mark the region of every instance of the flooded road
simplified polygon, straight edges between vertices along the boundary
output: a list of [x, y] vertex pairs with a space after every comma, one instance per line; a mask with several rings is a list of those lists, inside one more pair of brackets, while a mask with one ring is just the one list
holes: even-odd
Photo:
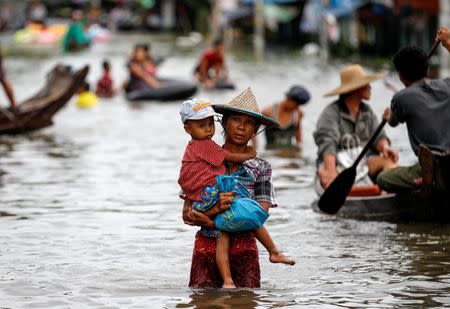
[[[182, 201], [178, 197], [177, 178], [183, 152], [188, 139], [179, 120], [179, 103], [127, 103], [122, 94], [111, 100], [102, 100], [95, 109], [79, 110], [72, 101], [54, 118], [55, 126], [29, 135], [0, 138], [0, 167], [4, 174], [0, 178], [0, 308], [294, 308], [368, 307], [372, 308], [427, 307], [450, 307], [450, 225], [401, 225], [340, 219], [312, 212], [310, 204], [316, 197], [312, 185], [315, 169], [315, 146], [311, 135], [319, 113], [330, 101], [321, 95], [339, 84], [338, 67], [321, 65], [320, 60], [278, 50], [269, 54], [264, 64], [252, 62], [250, 54], [239, 50], [228, 56], [231, 75], [238, 85], [238, 90], [223, 92], [201, 90], [197, 95], [210, 98], [214, 103], [226, 103], [242, 89], [251, 85], [262, 108], [280, 99], [292, 83], [303, 84], [312, 92], [312, 100], [305, 108], [303, 152], [292, 155], [264, 151], [261, 137], [258, 150], [273, 166], [273, 178], [280, 207], [273, 210], [266, 226], [281, 249], [298, 261], [294, 267], [269, 264], [267, 252], [259, 250], [262, 272], [261, 289], [226, 292], [219, 290], [192, 290], [187, 287], [194, 236], [197, 229], [183, 224], [181, 218]], [[170, 55], [159, 71], [162, 76], [188, 78], [200, 50], [176, 52], [171, 37], [124, 35], [93, 47], [90, 52], [33, 59], [18, 57], [5, 59], [5, 66], [19, 101], [31, 96], [43, 82], [43, 76], [57, 62], [69, 63], [77, 67], [90, 63], [89, 81], [93, 82], [100, 76], [102, 59], [111, 59], [113, 77], [117, 86], [126, 78], [125, 60], [135, 41], [151, 42], [155, 52]], [[387, 131], [404, 164], [414, 161], [404, 128]], [[381, 81], [372, 84], [372, 106], [380, 118], [392, 95]], [[222, 141], [217, 127], [215, 141]]]

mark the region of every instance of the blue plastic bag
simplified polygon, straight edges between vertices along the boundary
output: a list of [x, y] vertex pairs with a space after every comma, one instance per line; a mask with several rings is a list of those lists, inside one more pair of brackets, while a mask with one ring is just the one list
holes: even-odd
[[235, 176], [227, 176], [221, 175], [216, 177], [218, 187], [220, 192], [225, 192], [236, 191], [236, 195], [229, 209], [217, 215], [214, 220], [216, 228], [223, 231], [234, 232], [253, 230], [261, 227], [270, 215], [256, 202], [252, 199], [250, 193], [244, 185], [239, 181], [239, 177]]

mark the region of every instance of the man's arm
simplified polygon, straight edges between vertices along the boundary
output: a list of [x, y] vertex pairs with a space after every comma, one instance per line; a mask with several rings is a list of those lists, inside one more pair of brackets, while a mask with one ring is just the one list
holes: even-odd
[[390, 126], [395, 127], [399, 124], [399, 121], [395, 115], [392, 111], [390, 107], [386, 108], [383, 115], [383, 119], [385, 119], [388, 123]]
[[441, 41], [442, 45], [450, 52], [450, 29], [444, 26], [441, 26], [438, 30], [436, 37], [436, 39]]
[[323, 163], [319, 168], [318, 173], [320, 181], [323, 187], [326, 188], [332, 183], [337, 176], [338, 175], [337, 168], [336, 159], [336, 155], [331, 153], [327, 153], [323, 155]]

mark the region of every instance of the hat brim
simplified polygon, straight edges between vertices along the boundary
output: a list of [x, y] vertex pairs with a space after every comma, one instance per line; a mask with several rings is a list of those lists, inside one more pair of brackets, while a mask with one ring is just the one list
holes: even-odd
[[324, 95], [326, 97], [338, 95], [345, 94], [362, 87], [369, 84], [373, 81], [380, 79], [386, 76], [388, 72], [382, 72], [374, 74], [365, 76], [365, 77], [360, 79], [341, 86], [329, 92]]
[[211, 110], [206, 110], [208, 111], [205, 111], [197, 113], [190, 117], [186, 118], [184, 122], [185, 122], [188, 120], [201, 120], [209, 117], [216, 116], [220, 116], [219, 114]]
[[264, 115], [243, 109], [225, 105], [217, 104], [213, 104], [212, 106], [215, 111], [220, 114], [223, 114], [227, 112], [233, 112], [245, 114], [255, 118], [263, 125], [268, 126], [280, 127], [280, 126], [279, 122], [271, 118]]

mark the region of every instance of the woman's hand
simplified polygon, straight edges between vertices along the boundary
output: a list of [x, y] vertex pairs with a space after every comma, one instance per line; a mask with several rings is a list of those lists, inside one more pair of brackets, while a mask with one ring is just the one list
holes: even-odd
[[233, 201], [235, 194], [236, 196], [236, 191], [233, 191], [229, 192], [219, 193], [219, 202], [218, 206], [220, 210], [220, 212], [222, 212], [230, 208], [231, 204]]

